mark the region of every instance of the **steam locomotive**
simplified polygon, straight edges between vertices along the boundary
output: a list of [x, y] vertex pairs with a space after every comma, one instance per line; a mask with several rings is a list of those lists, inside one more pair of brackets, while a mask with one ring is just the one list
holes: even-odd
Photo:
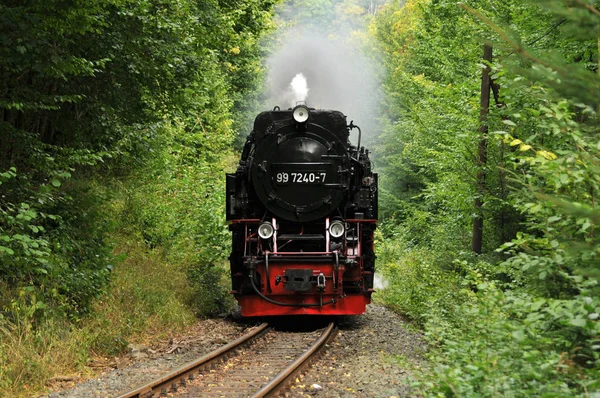
[[[243, 316], [291, 315], [296, 314], [327, 315], [363, 314], [372, 295], [375, 260], [373, 244], [378, 212], [378, 175], [373, 172], [368, 150], [360, 146], [361, 130], [351, 122], [348, 126], [345, 114], [332, 110], [318, 110], [301, 104], [291, 109], [262, 112], [256, 117], [253, 130], [247, 138], [237, 171], [226, 175], [226, 212], [232, 239], [230, 262], [233, 294], [239, 303]], [[355, 147], [349, 140], [351, 129], [358, 129], [358, 142]]]

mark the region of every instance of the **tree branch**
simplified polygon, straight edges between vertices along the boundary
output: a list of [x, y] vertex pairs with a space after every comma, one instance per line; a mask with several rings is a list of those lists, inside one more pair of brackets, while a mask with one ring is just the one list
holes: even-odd
[[600, 16], [600, 11], [591, 5], [587, 3], [582, 0], [574, 0], [575, 2], [579, 4], [586, 9], [592, 13], [598, 16]]
[[490, 27], [495, 32], [499, 35], [501, 39], [510, 45], [515, 53], [518, 53], [534, 62], [546, 67], [559, 73], [564, 76], [568, 76], [567, 71], [559, 69], [554, 65], [549, 64], [543, 60], [526, 51], [527, 50], [506, 34], [506, 32], [479, 11], [460, 2], [457, 4], [465, 10], [475, 16]]

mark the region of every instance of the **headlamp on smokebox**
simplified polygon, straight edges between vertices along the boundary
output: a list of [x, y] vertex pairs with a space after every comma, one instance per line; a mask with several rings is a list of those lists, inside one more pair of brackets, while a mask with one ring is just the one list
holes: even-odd
[[302, 124], [306, 122], [309, 118], [310, 114], [309, 112], [309, 108], [304, 104], [300, 105], [298, 105], [292, 110], [294, 120], [298, 123]]

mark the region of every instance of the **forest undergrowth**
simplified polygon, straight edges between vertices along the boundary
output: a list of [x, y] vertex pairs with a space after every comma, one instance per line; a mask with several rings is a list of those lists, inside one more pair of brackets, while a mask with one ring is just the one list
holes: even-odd
[[271, 1], [248, 1], [233, 3], [179, 1], [137, 2], [114, 0], [82, 4], [37, 0], [0, 3], [0, 153], [0, 396], [30, 396], [45, 390], [47, 381], [58, 375], [89, 376], [89, 359], [125, 353], [131, 341], [162, 337], [190, 325], [197, 317], [221, 313], [231, 306], [226, 267], [228, 229], [224, 222], [224, 171], [233, 168], [231, 150], [236, 134], [248, 125], [248, 111], [254, 107], [263, 75], [261, 38], [273, 28]]
[[[451, 1], [410, 0], [386, 4], [369, 26], [384, 56], [387, 76], [384, 84], [388, 101], [382, 123], [384, 128], [375, 151], [381, 175], [383, 219], [378, 238], [378, 268], [389, 281], [389, 287], [380, 293], [383, 301], [421, 325], [432, 348], [428, 356], [431, 367], [418, 376], [414, 387], [425, 396], [488, 397], [575, 396], [587, 397], [600, 395], [599, 254], [597, 197], [600, 192], [599, 80], [598, 37], [600, 14], [595, 1], [471, 1], [461, 4]], [[483, 81], [489, 83], [490, 111], [482, 112]], [[483, 223], [482, 245], [477, 242], [476, 219]], [[484, 43], [494, 58], [484, 61]]]
[[[73, 181], [72, 185], [85, 184], [89, 196], [106, 199], [91, 209], [99, 213], [89, 222], [107, 224], [102, 232], [104, 253], [109, 263], [105, 282], [95, 288], [86, 307], [70, 308], [68, 302], [53, 303], [48, 296], [58, 294], [43, 285], [5, 286], [2, 297], [5, 302], [0, 325], [0, 369], [1, 389], [4, 396], [28, 396], [45, 387], [45, 382], [57, 376], [72, 375], [85, 378], [94, 374], [88, 366], [94, 359], [125, 354], [129, 343], [143, 341], [149, 344], [181, 331], [194, 323], [197, 317], [212, 316], [228, 311], [234, 302], [228, 293], [229, 287], [226, 258], [228, 247], [227, 231], [224, 220], [224, 199], [215, 192], [224, 190], [222, 178], [226, 168], [230, 169], [233, 157], [225, 152], [209, 162], [196, 159], [193, 165], [187, 164], [177, 152], [176, 145], [172, 142], [156, 149], [163, 157], [157, 155], [146, 167], [133, 172], [124, 179], [107, 179], [98, 175], [96, 181]], [[163, 134], [172, 137], [177, 134]]]

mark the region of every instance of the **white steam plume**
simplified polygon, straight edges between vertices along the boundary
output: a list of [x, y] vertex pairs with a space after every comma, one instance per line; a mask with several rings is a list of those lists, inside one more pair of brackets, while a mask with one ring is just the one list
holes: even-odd
[[[336, 40], [324, 33], [298, 26], [280, 36], [280, 45], [268, 60], [268, 92], [265, 102], [269, 108], [275, 105], [295, 107], [297, 101], [305, 100], [310, 108], [339, 110], [348, 116], [348, 122], [352, 121], [361, 127], [363, 140], [367, 143], [377, 130], [377, 118], [379, 114], [380, 103], [377, 63], [362, 55], [357, 47], [344, 40]], [[292, 87], [300, 77], [310, 85], [310, 94], [305, 98], [297, 98]]]
[[380, 274], [379, 273], [375, 273], [374, 278], [374, 285], [375, 289], [379, 290], [383, 290], [387, 288], [389, 284], [389, 282]]
[[292, 100], [290, 105], [293, 107], [299, 102], [306, 102], [308, 95], [309, 90], [306, 77], [302, 73], [298, 73], [292, 80], [290, 84]]

